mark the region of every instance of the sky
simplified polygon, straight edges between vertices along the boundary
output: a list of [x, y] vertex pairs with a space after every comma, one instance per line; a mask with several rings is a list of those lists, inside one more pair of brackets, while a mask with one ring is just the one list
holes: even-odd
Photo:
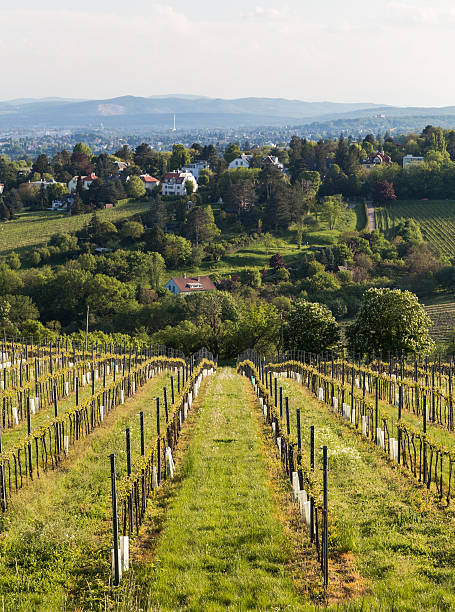
[[361, 102], [414, 106], [442, 106], [455, 104], [455, 81], [453, 77], [455, 6], [453, 0], [384, 0], [377, 2], [354, 0], [284, 0], [283, 4], [269, 0], [228, 0], [172, 0], [168, 3], [149, 0], [97, 0], [85, 4], [61, 0], [22, 0], [18, 3], [0, 3], [0, 58], [1, 66], [0, 99], [58, 97], [101, 99], [124, 95], [193, 94], [225, 98], [250, 97], [278, 97], [312, 101]]

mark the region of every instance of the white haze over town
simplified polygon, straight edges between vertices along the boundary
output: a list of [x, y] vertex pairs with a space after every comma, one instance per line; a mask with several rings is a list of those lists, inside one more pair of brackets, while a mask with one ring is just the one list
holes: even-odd
[[453, 29], [455, 25], [455, 4], [448, 0], [398, 0], [375, 3], [358, 0], [289, 0], [283, 4], [267, 0], [231, 0], [227, 3], [205, 0], [173, 0], [167, 3], [144, 0], [96, 0], [90, 3], [71, 3], [66, 0], [23, 0], [19, 3], [0, 3], [0, 55], [2, 62], [1, 100], [28, 97], [108, 98], [121, 95], [192, 94], [229, 98], [254, 96], [291, 98], [311, 101], [322, 100], [421, 106], [439, 106], [455, 104], [455, 81], [451, 78], [453, 70]]

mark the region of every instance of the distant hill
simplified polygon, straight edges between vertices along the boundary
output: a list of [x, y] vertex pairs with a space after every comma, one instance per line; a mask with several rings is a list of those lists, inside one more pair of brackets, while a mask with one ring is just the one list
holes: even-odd
[[455, 106], [439, 108], [397, 107], [368, 103], [309, 102], [276, 98], [239, 98], [234, 100], [183, 95], [142, 97], [127, 96], [98, 100], [71, 100], [55, 98], [13, 100], [0, 102], [0, 129], [64, 128], [73, 129], [105, 127], [128, 130], [149, 129], [163, 130], [172, 127], [173, 115], [177, 115], [177, 127], [185, 129], [196, 128], [231, 128], [263, 126], [290, 126], [339, 121], [357, 121], [367, 120], [384, 115], [388, 118], [395, 117], [447, 117], [455, 123]]

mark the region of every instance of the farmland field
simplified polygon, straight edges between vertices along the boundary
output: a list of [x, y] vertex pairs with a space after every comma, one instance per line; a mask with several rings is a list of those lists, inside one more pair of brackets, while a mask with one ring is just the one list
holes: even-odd
[[[0, 223], [0, 255], [5, 255], [14, 250], [22, 251], [28, 248], [41, 246], [55, 233], [73, 233], [81, 229], [90, 219], [91, 213], [74, 216], [69, 216], [64, 213], [47, 211], [27, 211], [20, 214], [16, 220]], [[119, 202], [115, 208], [96, 211], [99, 218], [104, 221], [116, 222], [147, 211], [151, 204], [146, 201], [134, 201], [124, 200]]]
[[397, 202], [391, 206], [376, 209], [376, 221], [378, 229], [388, 234], [400, 219], [414, 219], [420, 223], [424, 239], [436, 248], [438, 252], [449, 257], [455, 256], [455, 202], [443, 200], [413, 200]]

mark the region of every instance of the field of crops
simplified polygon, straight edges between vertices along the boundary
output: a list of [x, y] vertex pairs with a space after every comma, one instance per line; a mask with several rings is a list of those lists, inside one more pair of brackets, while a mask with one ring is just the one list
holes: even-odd
[[424, 239], [434, 246], [440, 253], [449, 257], [455, 256], [455, 202], [442, 200], [418, 200], [414, 201], [399, 201], [388, 207], [376, 209], [376, 218], [377, 228], [387, 234], [400, 219], [414, 219], [420, 223]]
[[368, 365], [337, 359], [313, 358], [311, 363], [296, 350], [279, 363], [270, 363], [251, 350], [238, 358], [237, 369], [219, 366], [205, 349], [189, 358], [164, 348], [150, 347], [136, 354], [106, 347], [36, 346], [1, 342], [0, 429], [0, 596], [4, 610], [225, 610], [294, 610], [304, 612], [323, 610], [455, 610], [455, 526], [453, 520], [455, 457], [453, 363], [372, 360]]
[[[47, 211], [27, 211], [20, 214], [16, 220], [0, 223], [0, 255], [5, 255], [14, 250], [23, 250], [27, 248], [41, 246], [55, 233], [72, 233], [81, 229], [90, 219], [90, 214], [70, 216], [64, 213]], [[123, 200], [119, 202], [115, 208], [97, 211], [100, 220], [115, 222], [132, 217], [136, 214], [143, 213], [151, 207], [149, 202]]]

